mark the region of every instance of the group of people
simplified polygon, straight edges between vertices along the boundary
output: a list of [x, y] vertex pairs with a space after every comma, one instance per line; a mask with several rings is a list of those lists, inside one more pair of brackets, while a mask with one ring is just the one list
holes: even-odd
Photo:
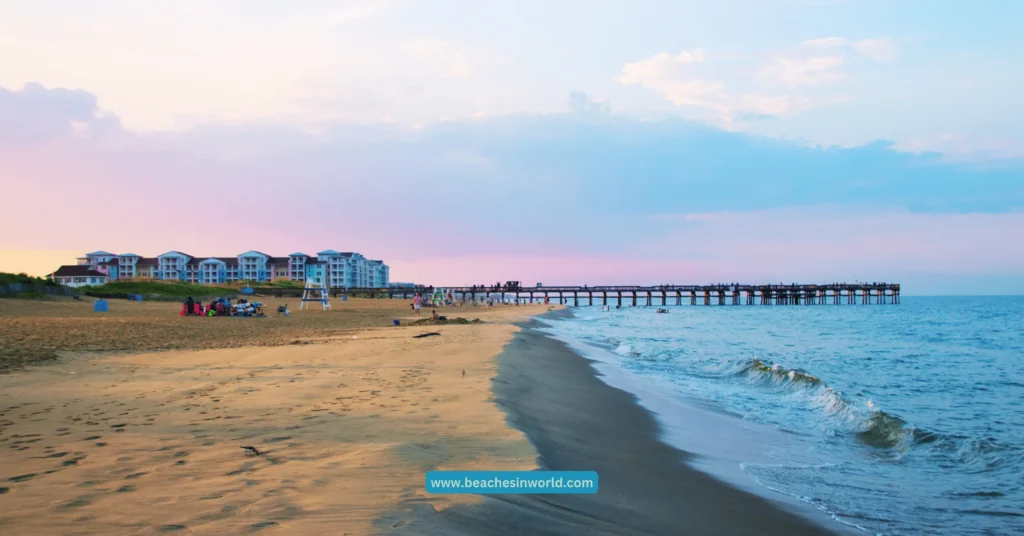
[[[420, 316], [423, 306], [439, 307], [444, 306], [461, 307], [467, 304], [466, 300], [459, 301], [453, 292], [449, 291], [441, 297], [440, 292], [432, 299], [425, 297], [418, 292], [414, 296], [410, 306], [414, 316]], [[484, 305], [491, 307], [502, 304], [513, 305], [520, 305], [519, 300], [514, 301], [508, 300], [501, 300], [490, 297], [484, 299], [480, 299], [479, 303], [475, 300], [468, 302], [471, 306]], [[549, 303], [546, 297], [544, 303]]]
[[207, 317], [222, 316], [233, 316], [256, 317], [264, 316], [262, 302], [250, 302], [243, 298], [239, 298], [236, 304], [232, 304], [230, 299], [223, 297], [217, 298], [204, 306], [202, 302], [195, 300], [191, 297], [188, 297], [183, 304], [180, 316], [203, 316]]
[[493, 285], [473, 285], [469, 288], [474, 292], [516, 292], [522, 287], [518, 281], [509, 281], [505, 283], [497, 282]]

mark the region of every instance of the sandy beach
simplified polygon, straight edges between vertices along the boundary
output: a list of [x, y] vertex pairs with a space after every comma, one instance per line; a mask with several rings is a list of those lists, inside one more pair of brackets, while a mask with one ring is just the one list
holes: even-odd
[[[794, 512], [780, 504], [731, 487], [685, 464], [692, 456], [660, 441], [658, 425], [651, 413], [637, 405], [635, 395], [608, 386], [597, 377], [588, 360], [537, 329], [570, 313], [562, 308], [541, 318], [520, 322], [521, 329], [499, 357], [495, 388], [496, 400], [515, 428], [525, 431], [538, 452], [537, 465], [542, 470], [594, 470], [600, 475], [600, 492], [592, 495], [516, 495], [487, 497], [484, 501], [437, 510], [418, 504], [401, 504], [385, 520], [416, 518], [416, 522], [392, 531], [401, 534], [512, 536], [522, 534], [553, 536], [571, 534], [602, 535], [800, 535], [851, 534], [838, 524], [822, 525], [830, 520], [804, 512]], [[694, 429], [693, 434], [715, 434], [715, 429]]]
[[[820, 534], [827, 530], [764, 499], [733, 488], [685, 465], [687, 454], [661, 443], [655, 419], [628, 394], [603, 384], [585, 359], [534, 328], [544, 325], [532, 317], [567, 313], [551, 305], [448, 308], [447, 317], [480, 318], [480, 323], [415, 326], [404, 300], [336, 300], [334, 312], [308, 311], [259, 319], [178, 317], [176, 304], [111, 301], [111, 313], [97, 314], [85, 302], [0, 300], [0, 337], [9, 366], [0, 383], [0, 534], [437, 534]], [[423, 473], [433, 470], [596, 470], [601, 476], [601, 491], [594, 495], [490, 496], [426, 494]], [[261, 454], [250, 457], [242, 446], [254, 446]]]
[[[193, 534], [366, 534], [381, 531], [378, 518], [398, 505], [421, 503], [440, 509], [481, 499], [469, 496], [428, 496], [423, 490], [423, 472], [429, 469], [531, 469], [537, 456], [522, 432], [508, 426], [490, 391], [496, 356], [517, 329], [509, 320], [546, 311], [547, 306], [449, 308], [445, 314], [482, 319], [482, 324], [391, 328], [391, 319], [411, 316], [407, 303], [396, 300], [337, 300], [333, 312], [310, 311], [263, 319], [180, 318], [174, 304], [112, 301], [111, 314], [94, 314], [86, 303], [0, 300], [0, 337], [5, 353], [54, 351], [57, 355], [47, 363], [0, 376], [0, 534], [143, 534], [183, 532]], [[260, 449], [261, 456], [246, 456], [240, 445]], [[413, 335], [432, 331], [441, 335], [416, 339]], [[391, 529], [409, 522], [394, 517]], [[102, 347], [119, 353], [96, 353]]]

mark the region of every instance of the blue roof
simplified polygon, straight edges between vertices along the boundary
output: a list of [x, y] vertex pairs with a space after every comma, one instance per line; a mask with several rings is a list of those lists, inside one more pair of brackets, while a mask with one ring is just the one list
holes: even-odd
[[133, 253], [125, 253], [118, 256], [125, 257], [133, 256], [135, 257], [139, 257], [141, 256]]
[[309, 257], [309, 255], [302, 253], [293, 253], [289, 255], [289, 257], [302, 256]]
[[115, 255], [115, 254], [104, 251], [100, 250], [102, 251], [91, 252], [93, 253], [87, 253], [86, 256], [108, 256]]
[[318, 255], [335, 255], [339, 254], [339, 252], [332, 250], [329, 249], [324, 251], [318, 252]]

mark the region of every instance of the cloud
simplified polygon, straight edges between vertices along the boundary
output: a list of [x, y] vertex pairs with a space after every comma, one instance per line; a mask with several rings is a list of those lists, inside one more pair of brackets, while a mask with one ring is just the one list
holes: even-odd
[[789, 112], [791, 101], [787, 96], [750, 93], [732, 94], [723, 82], [698, 74], [695, 67], [705, 62], [708, 57], [704, 49], [699, 48], [674, 55], [662, 52], [646, 59], [625, 64], [617, 81], [627, 85], [638, 85], [657, 91], [676, 105], [697, 107], [711, 111], [722, 126], [732, 124], [737, 116], [748, 117], [755, 115], [777, 115]]
[[0, 146], [36, 143], [61, 136], [73, 135], [81, 137], [105, 137], [121, 133], [122, 129], [117, 117], [100, 109], [95, 96], [82, 90], [48, 89], [37, 83], [29, 83], [19, 90], [10, 90], [0, 87]]
[[[0, 214], [0, 227], [15, 229], [32, 220], [34, 232], [0, 234], [1, 250], [161, 250], [184, 248], [198, 255], [253, 248], [273, 252], [331, 247], [360, 251], [393, 263], [393, 277], [444, 284], [489, 281], [497, 271], [515, 279], [611, 282], [701, 281], [736, 274], [737, 278], [846, 277], [851, 266], [858, 277], [958, 273], [1024, 274], [1017, 255], [1004, 245], [1021, 233], [1024, 164], [994, 170], [943, 162], [939, 155], [900, 153], [884, 142], [851, 148], [818, 148], [732, 132], [682, 120], [640, 121], [601, 112], [600, 122], [580, 113], [505, 116], [424, 125], [422, 129], [327, 122], [314, 131], [280, 124], [210, 124], [175, 133], [149, 134], [126, 133], [128, 147], [79, 136], [69, 122], [87, 121], [98, 112], [90, 94], [32, 86], [34, 106], [19, 108], [21, 124], [56, 124], [43, 135], [0, 146], [0, 191], [14, 199], [45, 199], [48, 217], [38, 218], [38, 203], [11, 203]], [[263, 217], [218, 219], [213, 232], [206, 218], [154, 217], [190, 206], [201, 216], [223, 199]], [[132, 225], [111, 225], [106, 217], [82, 217], [92, 206]], [[579, 92], [570, 98], [586, 112], [594, 100]], [[450, 260], [454, 255], [467, 261], [453, 268]], [[952, 247], [938, 251], [945, 234]]]
[[844, 76], [838, 69], [845, 63], [841, 56], [817, 56], [803, 59], [789, 58], [777, 58], [771, 68], [775, 77], [792, 86], [812, 86], [840, 81]]
[[[839, 37], [828, 37], [806, 41], [797, 47], [777, 56], [761, 70], [762, 77], [780, 82], [792, 88], [820, 86], [837, 83], [845, 79], [847, 74], [842, 70], [847, 62], [847, 51], [852, 51], [856, 54], [875, 62], [891, 61], [896, 58], [896, 50], [891, 38], [868, 39], [857, 41]], [[826, 51], [831, 53], [827, 55], [821, 55]]]
[[684, 51], [674, 56], [664, 52], [656, 54], [650, 58], [628, 63], [623, 66], [622, 73], [618, 79], [619, 83], [641, 85], [658, 91], [677, 105], [686, 104], [699, 106], [718, 107], [717, 101], [723, 97], [724, 86], [719, 82], [698, 77], [691, 72], [688, 66], [704, 62], [706, 58], [705, 50], [699, 48], [691, 51]]
[[595, 100], [583, 92], [573, 91], [569, 95], [568, 103], [571, 111], [576, 114], [583, 115], [606, 115], [610, 113], [610, 107], [607, 103]]
[[[894, 277], [913, 277], [915, 273], [951, 274], [986, 274], [994, 276], [1022, 275], [1024, 271], [1024, 252], [1001, 246], [1024, 234], [1024, 211], [1001, 213], [915, 213], [899, 208], [856, 208], [839, 204], [823, 204], [749, 211], [731, 211], [658, 215], [656, 220], [671, 231], [667, 234], [657, 233], [657, 240], [639, 244], [637, 254], [656, 255], [664, 243], [684, 243], [695, 257], [732, 267], [737, 276], [787, 278], [802, 274], [809, 278], [833, 277], [854, 280], [888, 280]], [[744, 266], [751, 257], [758, 259], [756, 268]], [[730, 248], [720, 247], [721, 242], [729, 242]]]
[[405, 47], [414, 58], [430, 63], [441, 76], [453, 78], [468, 78], [473, 74], [468, 64], [464, 47], [458, 43], [440, 40], [428, 40], [420, 39], [407, 42]]
[[884, 62], [896, 60], [898, 53], [892, 38], [863, 39], [858, 41], [840, 37], [828, 37], [805, 41], [804, 45], [814, 48], [825, 49], [850, 49], [871, 60]]
[[738, 123], [749, 122], [757, 122], [766, 121], [778, 117], [770, 114], [747, 112], [739, 112], [733, 115], [733, 121]]
[[447, 115], [468, 114], [477, 106], [466, 95], [466, 80], [474, 75], [471, 51], [458, 42], [416, 34], [429, 28], [393, 23], [392, 19], [411, 9], [407, 2], [368, 0], [314, 1], [293, 5], [233, 0], [171, 2], [148, 8], [134, 2], [94, 2], [68, 9], [43, 9], [39, 6], [5, 9], [0, 19], [0, 51], [31, 51], [19, 54], [3, 53], [0, 62], [0, 85], [18, 87], [26, 81], [37, 81], [51, 87], [88, 87], [103, 108], [116, 109], [124, 125], [138, 131], [178, 130], [204, 123], [250, 123], [259, 121], [305, 123], [339, 119], [371, 122], [388, 116], [406, 124], [436, 120]]

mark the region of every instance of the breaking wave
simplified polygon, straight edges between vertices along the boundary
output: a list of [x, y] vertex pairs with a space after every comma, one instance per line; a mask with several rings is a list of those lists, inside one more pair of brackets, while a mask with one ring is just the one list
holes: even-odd
[[782, 391], [798, 394], [812, 406], [820, 408], [827, 414], [845, 424], [847, 429], [860, 444], [901, 454], [915, 447], [926, 445], [944, 457], [971, 468], [975, 472], [985, 472], [997, 470], [1003, 467], [1018, 467], [1024, 463], [1024, 449], [1018, 446], [999, 443], [993, 438], [984, 438], [940, 433], [916, 427], [899, 416], [880, 409], [871, 400], [860, 403], [851, 400], [819, 378], [805, 371], [790, 368], [758, 359], [742, 362], [733, 373], [754, 381], [764, 382]]
[[869, 401], [865, 404], [857, 404], [819, 378], [805, 371], [786, 367], [757, 359], [753, 359], [742, 364], [736, 373], [755, 381], [762, 381], [784, 391], [800, 394], [813, 406], [821, 408], [827, 414], [849, 425], [857, 441], [868, 446], [903, 451], [918, 443], [934, 441], [936, 436], [931, 432], [915, 428], [900, 417], [886, 412], [876, 407]]

